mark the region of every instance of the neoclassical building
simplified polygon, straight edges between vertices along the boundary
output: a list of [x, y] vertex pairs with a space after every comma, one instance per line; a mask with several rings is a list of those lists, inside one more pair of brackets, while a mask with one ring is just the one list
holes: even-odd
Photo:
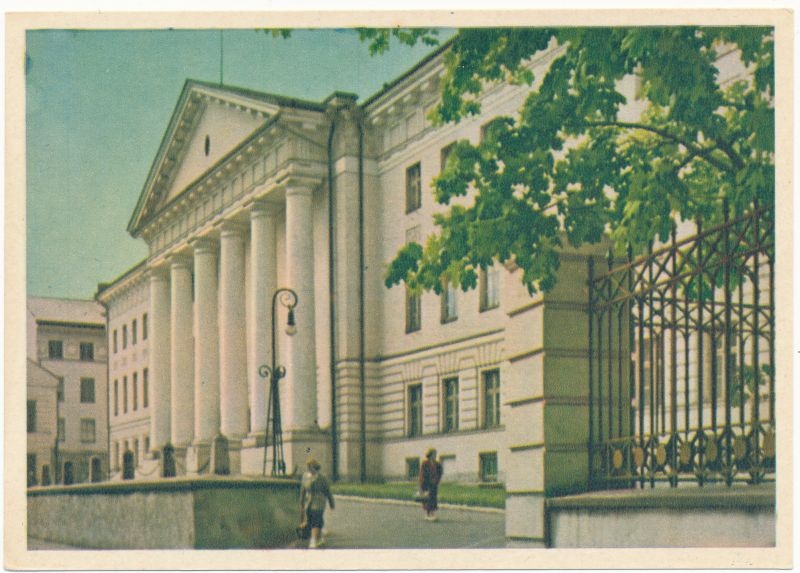
[[[510, 304], [517, 304], [519, 278], [500, 265], [482, 275], [477, 291], [412, 296], [401, 287], [387, 289], [383, 284], [386, 265], [405, 241], [421, 240], [433, 230], [431, 181], [440, 171], [451, 143], [464, 137], [477, 142], [483, 124], [496, 115], [514, 113], [525, 94], [524, 88], [501, 85], [485, 95], [483, 115], [456, 125], [432, 126], [426, 116], [437, 101], [443, 59], [439, 50], [360, 105], [355, 94], [335, 93], [321, 102], [310, 102], [192, 80], [185, 84], [127, 229], [150, 246], [147, 259], [98, 291], [97, 298], [108, 310], [110, 452], [112, 469], [119, 468], [124, 450], [134, 451], [141, 475], [153, 472], [146, 460], [168, 443], [176, 447], [180, 468], [189, 474], [207, 471], [211, 441], [218, 433], [228, 438], [233, 472], [262, 473], [269, 390], [258, 367], [271, 364], [271, 304], [276, 288], [291, 287], [297, 294], [295, 335], [285, 335], [286, 309], [278, 303], [276, 361], [287, 370], [280, 386], [285, 457], [290, 472], [313, 453], [337, 476], [402, 478], [415, 474], [419, 457], [429, 447], [437, 447], [450, 479], [501, 480], [505, 471], [508, 405], [504, 398], [507, 361], [505, 335]], [[535, 65], [548, 65], [546, 54]]]

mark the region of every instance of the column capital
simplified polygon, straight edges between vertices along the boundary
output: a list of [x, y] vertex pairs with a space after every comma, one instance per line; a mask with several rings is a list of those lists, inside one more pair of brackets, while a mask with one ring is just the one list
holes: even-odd
[[169, 280], [169, 269], [167, 264], [161, 263], [156, 265], [150, 265], [148, 268], [149, 278], [150, 282], [163, 282]]
[[262, 200], [258, 200], [253, 202], [250, 208], [250, 216], [251, 220], [263, 217], [276, 217], [280, 210], [280, 205]]
[[208, 253], [206, 252], [216, 253], [219, 248], [219, 243], [216, 238], [204, 236], [206, 237], [197, 237], [190, 240], [189, 243], [193, 249], [195, 254], [200, 253]]
[[182, 254], [173, 254], [169, 256], [168, 260], [170, 268], [191, 267], [192, 265], [192, 257], [188, 255], [180, 253]]
[[224, 220], [218, 224], [221, 237], [228, 237], [236, 235], [243, 235], [247, 232], [248, 228], [246, 225], [236, 221], [228, 220]]
[[310, 196], [312, 193], [312, 187], [309, 183], [292, 182], [292, 183], [285, 185], [285, 192], [287, 197], [294, 196]]

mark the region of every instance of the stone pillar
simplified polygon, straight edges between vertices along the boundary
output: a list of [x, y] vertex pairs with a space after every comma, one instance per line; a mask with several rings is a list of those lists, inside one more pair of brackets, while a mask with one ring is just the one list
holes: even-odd
[[220, 432], [220, 369], [218, 313], [218, 246], [215, 240], [201, 239], [194, 242], [195, 278], [195, 302], [194, 306], [196, 330], [194, 344], [195, 369], [194, 384], [195, 415], [194, 424], [194, 433], [195, 445], [209, 446], [214, 437]]
[[314, 302], [314, 266], [312, 197], [311, 188], [304, 186], [295, 186], [286, 189], [286, 229], [288, 285], [297, 293], [298, 303], [295, 313], [297, 331], [294, 336], [288, 337], [287, 380], [281, 384], [288, 396], [288, 412], [286, 412], [284, 428], [292, 430], [313, 430], [317, 428], [316, 369]]
[[264, 434], [266, 422], [266, 409], [268, 381], [260, 377], [258, 370], [261, 365], [266, 364], [271, 366], [271, 301], [276, 288], [276, 272], [275, 227], [277, 207], [266, 203], [256, 203], [251, 210], [251, 259], [249, 287], [251, 304], [248, 317], [252, 322], [249, 347], [250, 357], [248, 369], [250, 408], [250, 433], [255, 436]]
[[171, 394], [170, 371], [170, 286], [168, 278], [162, 270], [153, 268], [150, 272], [150, 309], [149, 313], [150, 343], [150, 367], [149, 371], [151, 423], [151, 442], [150, 446], [153, 451], [160, 451], [163, 446], [170, 441]]
[[220, 395], [220, 424], [222, 434], [229, 438], [243, 438], [248, 432], [248, 421], [247, 362], [245, 316], [245, 272], [244, 227], [227, 221], [221, 228], [221, 237], [219, 303]]
[[194, 427], [194, 384], [193, 361], [193, 331], [191, 258], [177, 255], [170, 260], [171, 284], [171, 404], [171, 443], [178, 448], [187, 446], [192, 442]]

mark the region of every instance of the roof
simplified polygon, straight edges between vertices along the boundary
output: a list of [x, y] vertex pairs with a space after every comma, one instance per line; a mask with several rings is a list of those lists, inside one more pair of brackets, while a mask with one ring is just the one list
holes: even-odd
[[96, 301], [90, 300], [67, 299], [36, 297], [28, 297], [27, 302], [28, 312], [39, 322], [78, 323], [104, 326], [106, 321], [102, 313], [104, 308]]
[[238, 95], [251, 99], [274, 105], [299, 109], [304, 109], [321, 112], [325, 110], [325, 106], [321, 103], [259, 91], [242, 87], [203, 81], [190, 78], [186, 80], [185, 88], [195, 85], [211, 89]]

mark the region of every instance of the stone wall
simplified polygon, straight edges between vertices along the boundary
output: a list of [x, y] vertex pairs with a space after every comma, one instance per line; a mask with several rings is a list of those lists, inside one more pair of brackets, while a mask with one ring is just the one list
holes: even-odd
[[254, 548], [285, 547], [292, 541], [299, 518], [299, 482], [288, 479], [246, 479], [210, 477], [206, 478], [184, 478], [147, 482], [121, 482], [85, 485], [32, 488], [28, 490], [28, 535], [38, 539], [87, 548], [127, 549]]
[[729, 488], [725, 486], [688, 487], [675, 489], [666, 487], [653, 489], [597, 492], [547, 500], [550, 546], [556, 548], [585, 547], [774, 547], [776, 542], [775, 484], [764, 484], [757, 486], [742, 485]]

